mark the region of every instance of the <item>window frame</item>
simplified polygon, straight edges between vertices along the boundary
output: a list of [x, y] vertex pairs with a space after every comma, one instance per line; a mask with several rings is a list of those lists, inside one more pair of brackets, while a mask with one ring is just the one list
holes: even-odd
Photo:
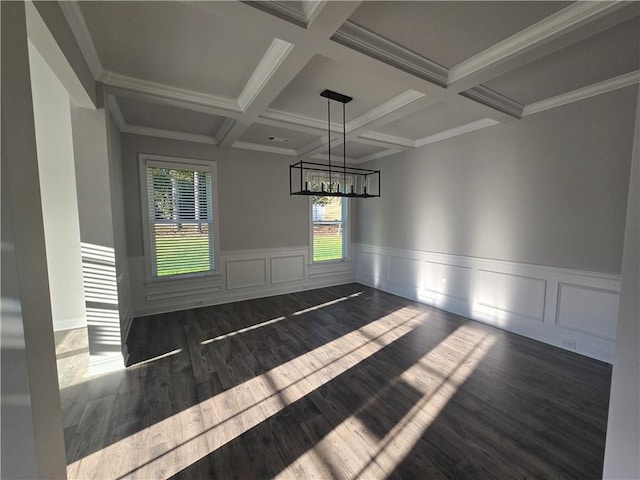
[[313, 205], [313, 196], [309, 196], [309, 257], [311, 266], [326, 265], [341, 263], [350, 261], [351, 246], [350, 242], [351, 232], [351, 203], [347, 197], [340, 197], [342, 201], [342, 212], [343, 218], [342, 222], [343, 226], [343, 256], [339, 259], [335, 259], [314, 261], [314, 236]]
[[[139, 174], [144, 257], [145, 269], [145, 277], [147, 282], [160, 282], [203, 277], [220, 276], [219, 253], [219, 227], [217, 175], [217, 163], [212, 160], [205, 160], [150, 154], [138, 153], [139, 165]], [[209, 238], [210, 246], [213, 242], [213, 247], [210, 252], [214, 268], [208, 271], [160, 276], [154, 273], [154, 261], [153, 257], [155, 248], [150, 230], [150, 217], [148, 195], [147, 166], [160, 166], [164, 168], [203, 170], [209, 171], [211, 178], [211, 202], [212, 226]]]

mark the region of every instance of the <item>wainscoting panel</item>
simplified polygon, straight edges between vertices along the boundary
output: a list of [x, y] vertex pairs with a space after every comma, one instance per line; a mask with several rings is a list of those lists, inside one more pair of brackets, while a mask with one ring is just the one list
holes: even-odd
[[402, 285], [407, 285], [413, 287], [422, 285], [420, 260], [418, 259], [390, 255], [388, 258], [388, 273], [390, 281]]
[[283, 256], [271, 257], [271, 283], [275, 284], [296, 281], [302, 281], [305, 277], [305, 265], [306, 263], [304, 255], [290, 255], [288, 256]]
[[225, 303], [347, 283], [355, 281], [355, 261], [331, 262], [313, 265], [308, 264], [309, 247], [305, 246], [275, 249], [222, 251], [217, 264], [225, 268], [212, 275], [157, 280], [145, 278], [144, 257], [133, 257], [129, 259], [129, 270], [133, 316], [136, 317], [209, 305]]
[[429, 291], [459, 300], [464, 301], [469, 301], [471, 297], [472, 277], [472, 270], [468, 267], [464, 267], [433, 262], [425, 262], [425, 281], [424, 288]]
[[479, 306], [508, 313], [526, 319], [542, 322], [544, 314], [545, 294], [546, 281], [539, 279], [479, 269], [477, 273], [477, 283], [478, 287], [477, 302]]
[[227, 275], [227, 289], [245, 288], [264, 285], [267, 283], [267, 265], [265, 257], [256, 259], [227, 260], [225, 263]]
[[386, 273], [386, 261], [384, 256], [375, 252], [363, 251], [358, 254], [357, 271], [358, 275], [369, 278], [373, 281], [377, 278], [385, 277]]
[[608, 320], [612, 318], [617, 318], [618, 310], [618, 292], [614, 291], [564, 283], [560, 283], [558, 293], [557, 324], [563, 327], [612, 340], [615, 339], [616, 325]]
[[359, 244], [352, 247], [357, 253], [356, 280], [361, 283], [483, 322], [534, 339], [611, 363], [613, 354], [620, 280], [620, 276], [473, 257], [465, 257], [425, 251], [405, 250]]

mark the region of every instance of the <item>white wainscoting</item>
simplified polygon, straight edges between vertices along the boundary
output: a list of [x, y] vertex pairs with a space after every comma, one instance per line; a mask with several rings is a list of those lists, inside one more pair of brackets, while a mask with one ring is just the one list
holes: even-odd
[[392, 293], [424, 303], [553, 345], [611, 363], [613, 358], [620, 280], [620, 276], [486, 259], [419, 251], [393, 249], [361, 244], [354, 245], [352, 251], [356, 252], [356, 281]]
[[145, 276], [144, 257], [133, 257], [129, 259], [129, 271], [133, 316], [140, 316], [249, 299], [353, 282], [355, 278], [355, 261], [331, 262], [320, 265], [309, 265], [309, 250], [307, 246], [287, 248], [256, 250], [222, 251], [218, 263], [222, 267], [216, 275], [166, 280], [148, 280]]

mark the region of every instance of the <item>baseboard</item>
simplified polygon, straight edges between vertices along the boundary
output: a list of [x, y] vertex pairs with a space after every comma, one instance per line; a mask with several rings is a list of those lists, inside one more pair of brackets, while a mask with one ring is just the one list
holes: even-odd
[[102, 357], [96, 357], [90, 356], [88, 371], [89, 376], [98, 375], [123, 369], [125, 366], [124, 360], [122, 355], [118, 353], [111, 355]]
[[609, 363], [613, 360], [617, 319], [617, 306], [620, 287], [620, 276], [490, 259], [457, 256], [432, 252], [395, 249], [360, 244], [352, 247], [357, 252], [356, 281], [375, 288], [423, 303], [530, 338]]
[[87, 321], [85, 316], [81, 317], [69, 319], [55, 320], [53, 323], [53, 328], [55, 332], [57, 332], [74, 329], [87, 327]]

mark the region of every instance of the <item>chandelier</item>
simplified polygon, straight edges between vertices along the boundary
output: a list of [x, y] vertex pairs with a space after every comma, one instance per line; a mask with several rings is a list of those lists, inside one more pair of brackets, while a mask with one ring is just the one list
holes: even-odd
[[[330, 90], [324, 90], [320, 95], [327, 98], [328, 163], [311, 162], [302, 160], [290, 166], [289, 177], [290, 195], [297, 195], [360, 198], [380, 197], [380, 170], [373, 170], [346, 166], [346, 124], [345, 105], [353, 98]], [[342, 103], [342, 132], [343, 158], [342, 165], [332, 164], [331, 157], [331, 101]]]

